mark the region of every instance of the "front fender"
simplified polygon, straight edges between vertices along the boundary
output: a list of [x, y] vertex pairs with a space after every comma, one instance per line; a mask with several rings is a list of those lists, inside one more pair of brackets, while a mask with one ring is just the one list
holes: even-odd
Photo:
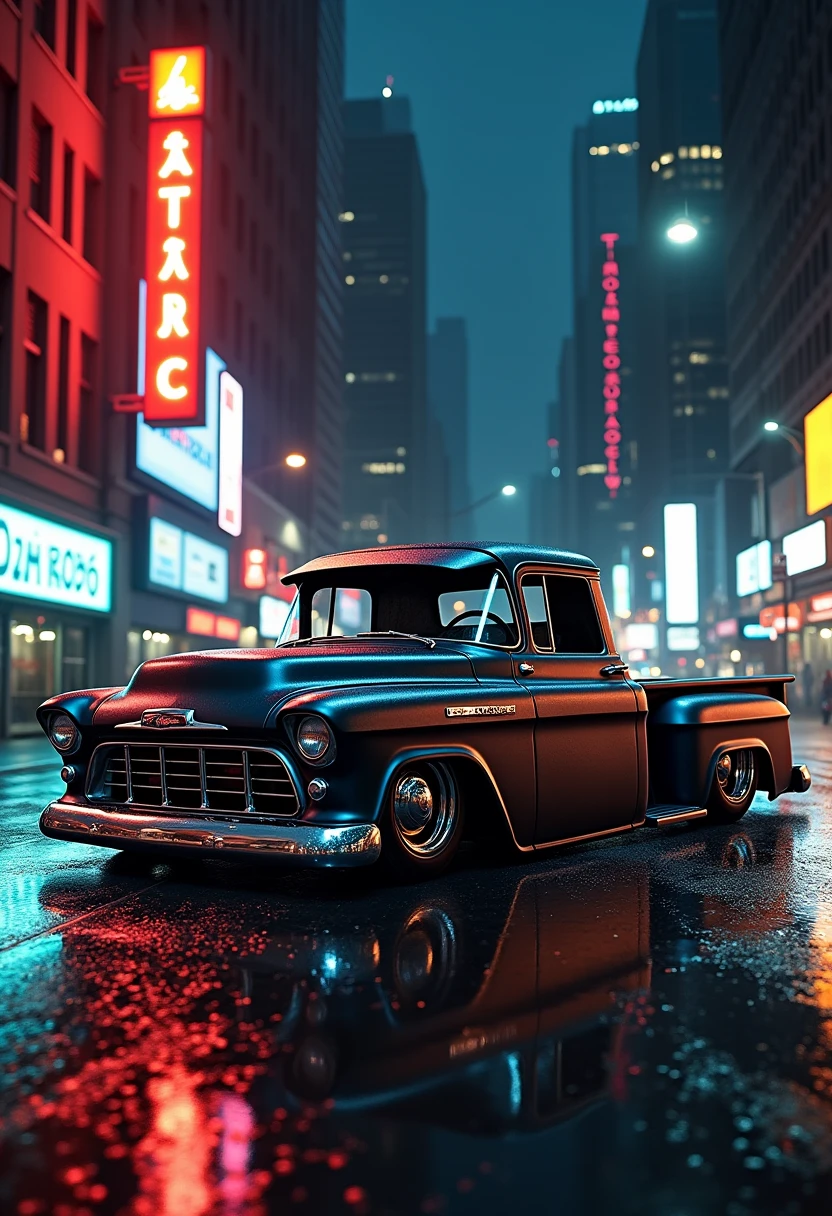
[[92, 725], [93, 717], [96, 710], [103, 702], [116, 693], [123, 691], [121, 686], [94, 689], [61, 694], [51, 697], [38, 707], [36, 715], [42, 728], [46, 733], [48, 716], [58, 710], [70, 715], [82, 729]]

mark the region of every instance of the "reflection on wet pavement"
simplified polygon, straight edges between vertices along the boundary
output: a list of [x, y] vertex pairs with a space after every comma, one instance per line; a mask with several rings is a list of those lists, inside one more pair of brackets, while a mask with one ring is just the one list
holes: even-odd
[[832, 763], [820, 728], [797, 727], [797, 749], [816, 774], [811, 796], [758, 802], [737, 828], [676, 828], [566, 850], [535, 862], [498, 867], [474, 854], [441, 881], [405, 889], [382, 889], [366, 876], [282, 875], [215, 862], [189, 868], [133, 865], [114, 854], [43, 840], [36, 832], [36, 810], [55, 785], [51, 774], [0, 778], [5, 840], [0, 857], [0, 1000], [0, 1211], [30, 1216], [266, 1214], [271, 1212], [420, 1213], [586, 1212], [712, 1214], [826, 1212], [832, 1197], [832, 886], [829, 859]]

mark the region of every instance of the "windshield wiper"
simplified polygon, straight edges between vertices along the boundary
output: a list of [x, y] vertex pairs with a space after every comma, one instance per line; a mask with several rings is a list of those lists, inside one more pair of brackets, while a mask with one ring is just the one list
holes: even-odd
[[354, 635], [344, 634], [328, 634], [289, 640], [274, 648], [283, 648], [307, 645], [316, 645], [323, 642], [334, 641], [347, 641], [357, 638], [399, 638], [422, 642], [429, 648], [434, 649], [436, 644], [435, 640], [421, 635], [393, 630], [386, 631], [362, 632]]
[[431, 649], [435, 648], [436, 643], [434, 639], [413, 633], [405, 632], [394, 630], [381, 631], [362, 632], [354, 636], [362, 638], [364, 637], [371, 638], [399, 638], [412, 640], [421, 642]]

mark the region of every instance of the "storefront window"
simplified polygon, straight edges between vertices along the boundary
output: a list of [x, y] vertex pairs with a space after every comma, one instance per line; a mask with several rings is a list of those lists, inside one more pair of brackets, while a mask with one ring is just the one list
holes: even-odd
[[10, 679], [9, 684], [9, 734], [14, 735], [32, 734], [40, 730], [34, 712], [45, 699], [59, 692], [85, 687], [87, 682], [87, 631], [83, 628], [62, 625], [53, 619], [40, 615], [25, 616], [15, 615], [9, 622]]

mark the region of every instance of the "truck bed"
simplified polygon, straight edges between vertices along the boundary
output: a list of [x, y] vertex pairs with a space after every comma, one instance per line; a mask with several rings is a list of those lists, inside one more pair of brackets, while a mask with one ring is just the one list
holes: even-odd
[[773, 674], [749, 677], [720, 677], [699, 679], [664, 677], [633, 678], [633, 682], [643, 687], [646, 695], [649, 709], [653, 711], [669, 700], [688, 694], [692, 695], [735, 693], [767, 696], [778, 700], [787, 705], [787, 685], [795, 680], [791, 674], [777, 675]]

